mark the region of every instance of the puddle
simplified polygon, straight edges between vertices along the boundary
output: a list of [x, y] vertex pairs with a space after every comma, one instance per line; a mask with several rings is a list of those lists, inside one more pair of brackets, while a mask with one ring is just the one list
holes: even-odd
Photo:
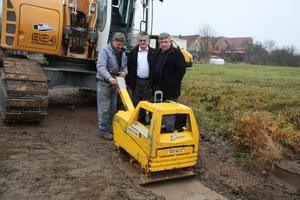
[[285, 160], [287, 161], [282, 161], [282, 162], [275, 165], [275, 177], [277, 177], [281, 182], [283, 184], [289, 188], [295, 190], [299, 190], [300, 188], [300, 160], [292, 161]]

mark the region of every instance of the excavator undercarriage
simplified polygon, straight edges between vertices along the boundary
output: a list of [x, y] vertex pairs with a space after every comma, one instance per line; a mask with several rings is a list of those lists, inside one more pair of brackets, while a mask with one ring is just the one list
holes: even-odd
[[48, 93], [47, 77], [45, 75], [42, 69], [37, 61], [22, 58], [8, 57], [3, 56], [3, 67], [1, 68], [0, 81], [0, 99], [1, 97], [0, 106], [0, 111], [2, 118], [5, 123], [32, 122], [38, 122], [42, 121], [45, 117], [47, 113], [48, 101], [47, 97]]

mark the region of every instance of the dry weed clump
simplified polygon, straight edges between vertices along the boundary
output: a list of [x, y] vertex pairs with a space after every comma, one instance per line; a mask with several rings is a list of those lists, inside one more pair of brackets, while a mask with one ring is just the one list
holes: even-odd
[[226, 133], [231, 139], [234, 144], [238, 147], [238, 151], [242, 153], [248, 153], [250, 156], [250, 160], [255, 162], [253, 163], [248, 163], [248, 166], [259, 166], [264, 168], [268, 167], [272, 167], [274, 163], [284, 158], [284, 149], [288, 149], [295, 150], [300, 141], [300, 133], [294, 130], [291, 124], [290, 124], [280, 116], [275, 116], [267, 112], [249, 112], [244, 114], [241, 118], [237, 118], [227, 125], [226, 129]]
[[292, 124], [293, 124], [296, 130], [300, 130], [300, 110], [298, 106], [298, 109], [293, 108], [295, 107], [290, 107], [289, 109], [285, 109], [282, 113], [282, 115], [286, 117], [287, 121]]

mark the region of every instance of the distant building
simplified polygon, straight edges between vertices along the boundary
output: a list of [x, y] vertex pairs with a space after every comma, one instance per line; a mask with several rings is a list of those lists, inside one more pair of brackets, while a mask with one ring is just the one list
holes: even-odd
[[213, 38], [213, 41], [209, 38], [202, 38], [198, 35], [193, 35], [183, 36], [179, 35], [181, 36], [172, 36], [181, 40], [186, 40], [186, 50], [190, 52], [191, 54], [196, 56], [196, 55], [201, 57], [201, 52], [203, 52], [201, 48], [207, 48], [207, 51], [210, 52], [210, 55], [217, 57], [223, 58], [227, 60], [229, 59], [233, 61], [241, 61], [244, 59], [245, 55], [244, 55], [248, 48], [248, 45], [253, 42], [251, 37], [241, 37], [229, 38], [223, 37]]
[[199, 50], [200, 52], [201, 46], [201, 39], [199, 35], [192, 35], [188, 36], [180, 36], [180, 39], [185, 40], [186, 40], [186, 50], [190, 52], [192, 54], [198, 54]]
[[177, 36], [173, 36], [175, 37], [172, 36], [174, 40], [177, 42], [180, 47], [185, 49], [186, 51], [187, 49], [187, 40], [183, 39], [181, 39], [179, 35], [179, 37]]
[[223, 52], [226, 53], [242, 53], [242, 54], [246, 52], [248, 48], [249, 42], [252, 42], [252, 38], [250, 37], [242, 37], [230, 38], [226, 38], [222, 37], [214, 44], [215, 52], [213, 53], [219, 53]]

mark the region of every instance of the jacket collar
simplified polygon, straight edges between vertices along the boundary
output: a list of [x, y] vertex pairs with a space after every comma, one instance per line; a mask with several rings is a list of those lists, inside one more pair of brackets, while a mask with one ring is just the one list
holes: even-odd
[[[114, 49], [111, 42], [109, 42], [109, 49], [114, 52], [117, 53]], [[122, 48], [120, 53], [122, 54], [125, 50], [126, 49]]]
[[[171, 47], [166, 51], [163, 52], [165, 53], [173, 53], [174, 51], [173, 45], [171, 45]], [[162, 51], [161, 47], [159, 50], [160, 54]]]

